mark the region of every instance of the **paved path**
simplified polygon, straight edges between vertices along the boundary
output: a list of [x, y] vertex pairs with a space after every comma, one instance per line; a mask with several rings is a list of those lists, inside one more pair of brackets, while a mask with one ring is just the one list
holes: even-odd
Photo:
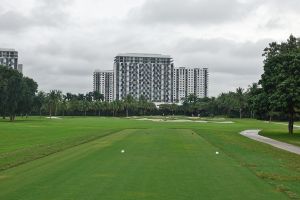
[[260, 130], [244, 130], [246, 131], [242, 131], [240, 134], [254, 140], [265, 143], [270, 145], [281, 149], [284, 150], [300, 155], [300, 147], [286, 143], [282, 142], [266, 137], [259, 135], [258, 134]]

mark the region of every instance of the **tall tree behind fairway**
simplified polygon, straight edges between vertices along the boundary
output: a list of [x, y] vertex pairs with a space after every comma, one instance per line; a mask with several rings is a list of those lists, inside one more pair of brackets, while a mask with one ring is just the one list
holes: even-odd
[[34, 80], [27, 77], [24, 77], [22, 80], [22, 93], [21, 91], [22, 96], [21, 100], [19, 104], [20, 104], [19, 109], [18, 107], [19, 111], [20, 112], [26, 115], [26, 118], [31, 111], [34, 103], [34, 101], [35, 95], [37, 91], [38, 86], [36, 82]]
[[293, 132], [293, 127], [295, 115], [297, 110], [300, 106], [300, 40], [291, 35], [287, 41], [280, 44], [274, 42], [269, 45], [264, 51], [265, 60], [264, 61], [264, 72], [261, 78], [260, 82], [262, 86], [268, 97], [269, 102], [272, 109], [286, 113], [289, 119], [288, 128], [290, 134], [294, 133]]
[[0, 112], [4, 119], [7, 114], [10, 118], [10, 122], [14, 120], [17, 113], [22, 113], [28, 114], [31, 110], [33, 106], [33, 99], [35, 95], [37, 88], [37, 83], [31, 79], [24, 76], [16, 70], [8, 67], [0, 66]]
[[49, 115], [51, 119], [53, 112], [54, 112], [55, 117], [57, 113], [57, 108], [58, 104], [61, 100], [62, 96], [62, 92], [59, 90], [51, 90], [49, 94], [47, 96], [47, 100], [49, 111]]

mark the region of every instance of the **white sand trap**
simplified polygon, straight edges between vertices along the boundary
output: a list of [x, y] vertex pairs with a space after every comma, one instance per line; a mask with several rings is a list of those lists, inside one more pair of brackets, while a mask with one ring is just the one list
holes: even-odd
[[57, 117], [52, 116], [51, 118], [49, 117], [45, 117], [48, 119], [61, 119], [63, 118]]
[[140, 118], [138, 119], [134, 119], [136, 120], [147, 121], [160, 122], [164, 122], [179, 123], [183, 123], [187, 122], [194, 123], [212, 123], [227, 124], [231, 124], [236, 122], [230, 121], [212, 121], [196, 120], [190, 120], [180, 119], [172, 120], [168, 119], [168, 120], [164, 118], [163, 119], [159, 119], [145, 118]]
[[164, 121], [161, 119], [157, 119], [143, 118], [139, 118], [141, 119], [137, 119], [135, 120], [149, 121], [156, 121], [154, 122], [160, 121]]
[[166, 120], [166, 122], [191, 122], [191, 120], [182, 120], [184, 119], [180, 120], [179, 119], [177, 120]]
[[223, 121], [221, 122], [211, 122], [213, 123], [226, 124], [232, 124], [236, 122], [230, 121]]

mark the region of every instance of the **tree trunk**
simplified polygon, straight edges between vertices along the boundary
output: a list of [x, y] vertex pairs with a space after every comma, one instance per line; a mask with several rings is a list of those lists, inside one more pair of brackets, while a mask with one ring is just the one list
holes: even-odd
[[40, 119], [41, 117], [41, 112], [42, 112], [40, 108]]
[[240, 119], [242, 119], [242, 109], [241, 107], [239, 111], [240, 115]]
[[126, 108], [126, 117], [128, 117], [128, 108]]
[[52, 109], [50, 105], [49, 111], [50, 119], [52, 118]]
[[289, 122], [288, 126], [289, 134], [293, 134], [293, 130], [294, 120], [294, 113], [290, 113], [292, 114], [289, 114]]
[[99, 109], [98, 114], [99, 118], [101, 115], [101, 111]]

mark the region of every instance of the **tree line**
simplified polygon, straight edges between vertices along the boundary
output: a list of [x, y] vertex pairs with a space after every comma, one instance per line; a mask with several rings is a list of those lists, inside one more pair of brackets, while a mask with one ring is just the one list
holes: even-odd
[[84, 94], [76, 94], [68, 93], [64, 94], [58, 90], [52, 90], [48, 93], [42, 92], [38, 92], [35, 99], [35, 106], [33, 106], [33, 114], [45, 115], [49, 115], [51, 117], [54, 115], [64, 116], [68, 115], [69, 116], [118, 116], [141, 115], [154, 114], [153, 111], [156, 110], [155, 103], [149, 102], [144, 98], [140, 98], [138, 101], [129, 95], [123, 100], [110, 102], [104, 101], [104, 96], [97, 91], [91, 92]]

